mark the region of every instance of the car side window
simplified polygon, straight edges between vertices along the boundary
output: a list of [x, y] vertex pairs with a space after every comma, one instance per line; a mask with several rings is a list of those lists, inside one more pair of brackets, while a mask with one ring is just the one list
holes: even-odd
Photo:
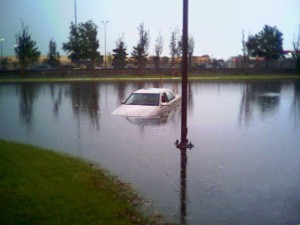
[[167, 91], [166, 94], [168, 101], [169, 102], [173, 100], [174, 98], [175, 100], [175, 97], [171, 92]]
[[168, 102], [168, 98], [166, 94], [167, 93], [163, 93], [162, 98], [162, 103], [164, 103]]

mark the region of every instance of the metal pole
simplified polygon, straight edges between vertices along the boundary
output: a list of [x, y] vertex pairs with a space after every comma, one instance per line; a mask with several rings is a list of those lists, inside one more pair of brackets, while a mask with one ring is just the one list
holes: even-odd
[[188, 143], [187, 135], [188, 131], [187, 126], [187, 88], [188, 66], [188, 0], [183, 0], [183, 24], [182, 47], [182, 102], [181, 125], [181, 143], [177, 139], [175, 143], [176, 147], [180, 149], [181, 155], [180, 189], [180, 215], [181, 213], [180, 220], [181, 224], [184, 225], [186, 224], [186, 207], [187, 209], [186, 200], [186, 182], [187, 176], [186, 172], [187, 162], [187, 148], [191, 149], [193, 146], [192, 142]]
[[75, 0], [74, 8], [75, 12], [75, 24], [77, 30], [77, 1]]
[[75, 39], [75, 63], [77, 67], [78, 65], [78, 34], [77, 19], [77, 2], [78, 1], [74, 0], [74, 7], [75, 23], [76, 34]]
[[1, 48], [1, 60], [3, 56], [2, 47], [2, 43], [5, 39], [4, 38], [0, 38]]
[[110, 21], [106, 20], [108, 21], [101, 21], [104, 25], [104, 48], [105, 46], [104, 55], [104, 67], [107, 68], [106, 61], [106, 24]]
[[104, 40], [105, 44], [104, 42], [105, 52], [105, 59], [104, 57], [105, 61], [105, 68], [107, 68], [106, 61], [106, 25], [108, 21], [107, 20], [104, 26]]
[[2, 43], [4, 40], [4, 38], [0, 38], [1, 49], [1, 53], [0, 64], [0, 71], [2, 68], [2, 62], [3, 54], [2, 47]]
[[186, 223], [186, 215], [187, 211], [186, 198], [186, 190], [187, 174], [187, 170], [186, 172], [187, 166], [187, 159], [186, 148], [182, 148], [181, 150], [180, 148], [181, 154], [181, 159], [180, 157], [181, 162], [180, 179], [180, 217], [181, 225], [185, 225]]
[[181, 125], [182, 129], [181, 130], [181, 143], [183, 144], [187, 144], [187, 132], [188, 134], [187, 125], [187, 79], [188, 73], [187, 69], [188, 63], [188, 0], [183, 0], [183, 32], [182, 41], [183, 45], [182, 62], [182, 112]]
[[188, 0], [183, 0], [183, 25], [182, 46], [182, 51], [183, 49], [182, 58], [182, 103], [181, 124], [181, 143], [177, 139], [175, 143], [175, 144], [178, 148], [182, 149], [183, 148], [190, 148], [190, 149], [194, 146], [190, 143], [188, 143], [187, 135], [188, 131], [187, 124], [187, 88], [188, 66]]

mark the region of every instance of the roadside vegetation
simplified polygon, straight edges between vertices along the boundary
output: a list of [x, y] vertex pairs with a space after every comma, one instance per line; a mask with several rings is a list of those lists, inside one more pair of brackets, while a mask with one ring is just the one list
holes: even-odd
[[28, 145], [9, 142], [0, 139], [0, 224], [85, 224], [112, 224], [116, 225], [120, 224], [164, 224], [164, 219], [159, 215], [148, 217], [142, 214], [140, 209], [142, 201], [129, 185], [119, 181], [91, 163], [83, 161], [79, 159]]

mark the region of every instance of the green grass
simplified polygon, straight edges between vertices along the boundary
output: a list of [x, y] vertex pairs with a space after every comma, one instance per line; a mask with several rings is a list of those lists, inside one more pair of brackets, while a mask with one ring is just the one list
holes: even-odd
[[0, 224], [83, 224], [111, 224], [115, 225], [128, 224], [156, 224], [141, 213], [138, 208], [141, 201], [135, 192], [127, 185], [110, 176], [92, 164], [66, 155], [60, 154], [47, 150], [23, 144], [19, 144], [0, 140]]
[[[119, 76], [96, 77], [97, 78], [89, 77], [85, 77], [79, 78], [81, 77], [60, 78], [42, 77], [41, 78], [37, 77], [13, 78], [0, 78], [0, 83], [9, 82], [84, 82], [95, 81], [100, 82], [123, 81], [150, 81], [161, 80], [161, 76], [155, 75], [140, 76], [118, 75]], [[286, 74], [278, 75], [263, 75], [265, 74], [257, 75], [233, 75], [216, 74], [212, 75], [189, 75], [189, 80], [209, 81], [214, 80], [212, 81], [235, 80], [277, 80], [296, 79], [300, 79], [300, 75], [284, 75]], [[181, 80], [181, 76], [175, 76], [165, 75], [162, 80]]]

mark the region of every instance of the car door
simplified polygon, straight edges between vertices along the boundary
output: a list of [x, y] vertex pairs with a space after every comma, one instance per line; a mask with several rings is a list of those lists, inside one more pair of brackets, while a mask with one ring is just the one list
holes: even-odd
[[170, 91], [166, 91], [166, 95], [168, 100], [168, 102], [171, 108], [174, 108], [175, 107], [177, 103], [176, 102], [176, 96]]
[[164, 91], [161, 95], [161, 103], [162, 101], [161, 113], [168, 112], [173, 109], [176, 105], [176, 98], [174, 94], [169, 91]]

